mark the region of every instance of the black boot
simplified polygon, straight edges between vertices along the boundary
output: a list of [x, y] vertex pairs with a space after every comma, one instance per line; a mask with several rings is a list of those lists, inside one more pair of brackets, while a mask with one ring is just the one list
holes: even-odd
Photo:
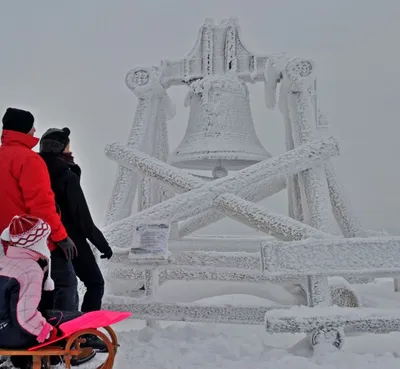
[[98, 352], [103, 353], [107, 353], [108, 351], [107, 345], [105, 344], [103, 340], [94, 335], [86, 335], [81, 337], [87, 341], [81, 344], [82, 349], [84, 347], [90, 347], [97, 351]]
[[[32, 357], [30, 356], [11, 356], [10, 359], [10, 363], [12, 364], [11, 368], [27, 369], [31, 369], [32, 367]], [[7, 366], [4, 367], [7, 368]]]

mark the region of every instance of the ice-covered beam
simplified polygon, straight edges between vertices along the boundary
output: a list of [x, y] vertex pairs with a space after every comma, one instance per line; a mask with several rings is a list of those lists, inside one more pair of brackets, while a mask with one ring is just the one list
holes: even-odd
[[272, 235], [278, 238], [288, 241], [299, 240], [310, 237], [330, 237], [330, 235], [298, 221], [292, 218], [278, 214], [268, 212], [265, 208], [243, 199], [233, 194], [222, 194], [214, 202], [218, 209], [224, 212], [234, 219], [238, 220], [256, 229]]
[[276, 307], [235, 306], [231, 305], [203, 305], [191, 303], [183, 304], [185, 303], [153, 302], [147, 302], [138, 300], [123, 298], [120, 303], [116, 298], [108, 299], [102, 304], [104, 309], [119, 311], [130, 311], [133, 313], [132, 317], [136, 319], [147, 320], [179, 321], [230, 324], [237, 324], [260, 325], [264, 325], [265, 314], [267, 311]]
[[[238, 192], [238, 196], [255, 203], [260, 201], [267, 197], [279, 192], [286, 187], [286, 179], [283, 175], [278, 177], [261, 181], [256, 183], [250, 184], [248, 188]], [[186, 236], [198, 230], [216, 222], [226, 217], [226, 214], [216, 209], [212, 209], [179, 223], [179, 236], [182, 237]]]
[[[309, 90], [315, 78], [315, 65], [313, 61], [299, 58], [288, 59], [284, 56], [280, 55], [270, 59], [267, 67], [266, 84], [268, 94], [266, 104], [272, 108], [276, 102], [276, 89], [277, 79], [282, 82], [280, 97], [280, 107], [284, 114], [286, 126], [287, 145], [297, 147], [315, 139], [315, 119], [312, 101]], [[323, 165], [319, 165], [299, 175], [299, 184], [302, 201], [302, 220], [313, 227], [324, 231], [328, 230], [328, 210], [326, 204], [328, 194], [326, 180]], [[296, 183], [290, 178], [290, 204], [297, 207], [295, 211], [299, 212], [297, 201], [297, 196], [294, 192]]]
[[363, 229], [358, 218], [356, 216], [352, 211], [349, 199], [346, 197], [345, 192], [337, 177], [333, 164], [329, 160], [325, 164], [325, 170], [331, 204], [335, 218], [342, 232], [345, 237], [368, 237], [367, 233]]
[[300, 241], [290, 242], [262, 242], [261, 253], [264, 269], [270, 273], [283, 274], [298, 276], [308, 276], [312, 275], [319, 276], [364, 275], [384, 274], [393, 275], [396, 271], [400, 273], [400, 237], [356, 238], [336, 238], [315, 239], [312, 238]]
[[[196, 267], [180, 266], [170, 266], [167, 268], [160, 268], [159, 273], [159, 279], [160, 283], [173, 280], [190, 281], [231, 281], [252, 283], [265, 282], [272, 282], [277, 283], [284, 282], [288, 282], [288, 279], [263, 274], [260, 269], [250, 270], [242, 270], [234, 268], [210, 268], [204, 267], [200, 268]], [[117, 280], [134, 280], [139, 281], [145, 279], [145, 269], [141, 269], [133, 266], [131, 267], [127, 267], [108, 269], [104, 272], [107, 278]]]
[[[165, 119], [173, 118], [174, 110], [172, 103], [160, 81], [160, 72], [158, 68], [152, 67], [139, 67], [130, 71], [126, 77], [126, 83], [128, 87], [139, 99], [133, 124], [127, 139], [127, 146], [140, 150], [145, 150], [152, 149], [147, 143], [146, 139], [149, 129], [157, 131], [161, 127], [155, 127], [159, 118], [158, 114], [163, 114]], [[136, 190], [139, 182], [139, 174], [126, 166], [119, 166], [117, 175], [110, 200], [107, 209], [105, 219], [105, 225], [109, 225], [130, 215]], [[159, 147], [163, 147], [164, 143], [160, 143]]]
[[199, 251], [179, 251], [173, 253], [169, 259], [170, 263], [176, 265], [194, 266], [199, 267], [229, 268], [252, 269], [261, 269], [260, 257], [257, 253], [235, 252], [221, 252]]
[[[317, 163], [321, 163], [330, 157], [338, 155], [338, 147], [335, 138], [326, 138], [316, 140], [279, 156], [271, 158], [246, 168], [232, 175], [213, 181], [191, 191], [176, 196], [170, 199], [110, 225], [104, 228], [105, 235], [112, 246], [125, 247], [130, 246], [136, 225], [144, 221], [153, 220], [161, 220], [171, 222], [182, 220], [211, 209], [215, 198], [223, 193], [230, 192], [236, 193], [253, 183], [271, 177], [294, 174], [312, 167]], [[183, 180], [187, 180], [189, 176], [179, 175], [166, 164], [148, 157], [145, 164], [143, 161], [143, 170], [152, 163], [157, 162], [163, 166], [163, 178], [171, 173], [166, 182], [172, 185], [179, 183]], [[132, 157], [142, 154], [132, 149]]]
[[268, 311], [265, 315], [265, 324], [267, 332], [272, 333], [300, 333], [316, 331], [323, 327], [332, 328], [342, 328], [346, 331], [351, 332], [380, 333], [386, 333], [394, 331], [400, 331], [400, 313], [398, 309], [355, 308], [337, 307], [320, 308], [318, 307], [311, 308], [301, 306], [288, 309], [279, 309]]
[[276, 102], [277, 88], [278, 84], [282, 78], [282, 73], [283, 69], [289, 59], [284, 53], [276, 53], [269, 56], [264, 70], [265, 88], [265, 102], [267, 107], [272, 109], [276, 106]]
[[[269, 282], [278, 283], [292, 281], [301, 281], [306, 279], [299, 277], [295, 280], [289, 275], [283, 275], [263, 273], [257, 270], [241, 270], [234, 268], [229, 268], [221, 269], [202, 267], [203, 268], [194, 267], [169, 265], [168, 268], [160, 268], [159, 275], [160, 284], [172, 280], [221, 281], [259, 282]], [[145, 279], [145, 269], [138, 268], [137, 266], [126, 266], [113, 268], [108, 266], [103, 272], [108, 279], [123, 280], [131, 280], [140, 281]], [[335, 285], [331, 287], [333, 301], [338, 301], [343, 299], [339, 294], [348, 286], [344, 286], [339, 292], [339, 288]], [[386, 272], [376, 276], [376, 278], [392, 276]], [[393, 276], [398, 275], [395, 272]], [[343, 276], [347, 278], [348, 274]]]
[[187, 174], [182, 170], [166, 164], [141, 151], [135, 150], [119, 143], [114, 143], [107, 145], [105, 151], [107, 156], [118, 162], [119, 164], [135, 170], [139, 170], [147, 176], [157, 179], [170, 185], [179, 191], [189, 191], [201, 186], [207, 182], [194, 176]]
[[259, 252], [228, 252], [206, 251], [176, 251], [170, 253], [166, 259], [163, 258], [157, 259], [151, 256], [146, 258], [138, 257], [137, 255], [130, 257], [124, 256], [122, 260], [121, 259], [117, 261], [113, 259], [113, 262], [121, 263], [138, 267], [138, 268], [157, 267], [184, 266], [204, 267], [223, 268], [233, 268], [257, 270], [261, 270], [260, 256]]
[[[203, 180], [200, 176], [188, 175], [181, 170], [170, 166], [166, 169], [164, 164], [153, 160], [150, 156], [140, 152], [135, 152], [134, 156], [132, 155], [133, 151], [129, 148], [118, 143], [107, 145], [105, 151], [108, 156], [122, 165], [126, 165], [132, 168], [137, 168], [143, 171], [149, 176], [162, 180], [166, 179], [175, 186], [177, 190], [185, 192], [201, 186], [210, 181]], [[286, 180], [284, 175], [279, 177], [260, 181], [252, 184], [247, 188], [239, 192], [239, 195], [250, 201], [257, 202], [280, 191], [286, 187]], [[184, 220], [179, 226], [179, 236], [183, 237], [197, 230], [207, 226], [225, 217], [225, 214], [214, 210], [210, 210], [188, 220]]]
[[[299, 182], [303, 200], [302, 205], [304, 216], [304, 221], [315, 228], [325, 231], [328, 229], [329, 217], [328, 201], [329, 197], [326, 178], [323, 163], [299, 174]], [[315, 138], [312, 130], [313, 122], [311, 107], [311, 98], [306, 90], [301, 92], [293, 93], [289, 94], [289, 110], [295, 146], [303, 145]]]
[[140, 268], [149, 268], [177, 266], [191, 266], [199, 268], [207, 267], [218, 268], [235, 268], [242, 269], [261, 270], [260, 253], [234, 252], [199, 251], [177, 251], [170, 254], [167, 259], [156, 259], [153, 257], [144, 258], [136, 256], [125, 259], [124, 264], [128, 264]]

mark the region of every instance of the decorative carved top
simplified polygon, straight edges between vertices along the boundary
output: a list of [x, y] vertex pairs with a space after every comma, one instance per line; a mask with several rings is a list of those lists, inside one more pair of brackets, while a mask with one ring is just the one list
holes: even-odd
[[314, 69], [314, 62], [310, 60], [303, 59], [297, 58], [295, 58], [290, 60], [287, 64], [285, 69], [287, 77], [293, 81], [297, 81], [308, 77], [313, 73]]
[[311, 60], [307, 59], [293, 58], [287, 62], [284, 72], [284, 76], [291, 82], [290, 90], [293, 92], [298, 92], [304, 89], [310, 91], [315, 78], [315, 63]]
[[139, 86], [143, 86], [147, 84], [149, 80], [150, 75], [148, 70], [143, 68], [144, 69], [131, 70], [133, 71], [128, 72], [127, 76], [126, 77], [126, 83], [128, 87], [132, 90]]
[[217, 23], [210, 19], [206, 19], [198, 32], [198, 36], [194, 46], [182, 59], [173, 61], [164, 61], [164, 67], [162, 77], [162, 82], [165, 86], [190, 83], [197, 79], [203, 78], [209, 76], [222, 75], [228, 72], [236, 72], [240, 78], [246, 82], [257, 80], [255, 79], [263, 80], [263, 72], [268, 56], [264, 55], [257, 55], [249, 51], [244, 45], [240, 35], [240, 28], [236, 18], [232, 17]]
[[126, 76], [125, 80], [127, 87], [135, 93], [139, 97], [144, 98], [153, 94], [158, 94], [162, 97], [165, 93], [165, 89], [160, 82], [160, 76], [161, 74], [159, 68], [153, 67], [138, 67], [129, 71]]

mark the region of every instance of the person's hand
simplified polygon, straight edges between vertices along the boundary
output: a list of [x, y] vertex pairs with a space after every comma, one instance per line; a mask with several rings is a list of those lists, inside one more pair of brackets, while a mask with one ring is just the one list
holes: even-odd
[[73, 241], [68, 237], [67, 238], [61, 241], [55, 243], [63, 250], [63, 251], [67, 260], [71, 260], [78, 255], [78, 251]]
[[113, 252], [111, 248], [110, 248], [100, 256], [102, 260], [103, 259], [108, 259], [108, 260], [113, 256]]

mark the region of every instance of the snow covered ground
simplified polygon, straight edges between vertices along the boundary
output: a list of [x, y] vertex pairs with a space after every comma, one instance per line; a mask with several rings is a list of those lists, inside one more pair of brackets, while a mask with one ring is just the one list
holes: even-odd
[[[201, 369], [212, 369], [216, 368], [229, 369], [280, 369], [396, 369], [400, 368], [400, 333], [393, 333], [386, 335], [378, 335], [366, 334], [354, 337], [347, 337], [344, 349], [340, 352], [324, 352], [311, 356], [302, 334], [293, 335], [287, 334], [268, 335], [261, 326], [223, 325], [175, 323], [163, 322], [158, 329], [145, 328], [143, 321], [129, 320], [115, 326], [120, 340], [121, 346], [115, 366], [116, 369]], [[232, 294], [232, 289], [218, 283], [207, 283], [202, 286], [196, 281], [196, 287], [187, 282], [169, 282], [161, 287], [160, 294], [181, 301], [194, 301], [194, 291], [202, 299], [200, 302], [228, 303], [267, 304], [290, 302], [279, 287], [267, 292], [260, 288], [257, 294], [253, 289], [258, 285], [250, 285], [252, 295]], [[372, 284], [356, 286], [367, 307], [400, 308], [400, 294], [393, 293], [393, 280], [383, 279]], [[209, 296], [218, 291], [220, 296], [206, 298], [207, 292]]]

